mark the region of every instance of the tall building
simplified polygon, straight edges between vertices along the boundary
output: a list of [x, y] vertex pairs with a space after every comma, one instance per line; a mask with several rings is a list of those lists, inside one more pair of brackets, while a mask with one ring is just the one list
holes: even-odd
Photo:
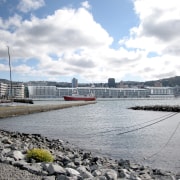
[[113, 78], [109, 78], [108, 81], [108, 87], [111, 88], [115, 88], [116, 86], [115, 79]]
[[77, 88], [78, 86], [78, 80], [75, 78], [73, 78], [72, 81], [72, 88]]

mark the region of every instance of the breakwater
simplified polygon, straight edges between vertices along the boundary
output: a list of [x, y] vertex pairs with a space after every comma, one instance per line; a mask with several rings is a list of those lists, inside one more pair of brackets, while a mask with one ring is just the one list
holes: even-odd
[[54, 104], [56, 105], [51, 104], [45, 105], [37, 105], [21, 106], [4, 106], [0, 107], [0, 118], [12, 117], [14, 116], [25, 115], [35, 113], [44, 112], [48, 111], [61, 109], [66, 108], [68, 108], [76, 106], [80, 106], [92, 104], [97, 103], [95, 102], [91, 102], [87, 101], [85, 102], [75, 102], [64, 104]]
[[[0, 160], [1, 166], [6, 165], [11, 165], [18, 168], [20, 172], [15, 171], [14, 175], [21, 175], [21, 170], [26, 170], [32, 174], [36, 175], [36, 179], [52, 179], [50, 180], [75, 179], [80, 180], [87, 179], [91, 179], [98, 180], [102, 179], [106, 180], [129, 179], [143, 180], [144, 179], [153, 179], [157, 180], [162, 179], [179, 179], [180, 176], [176, 174], [158, 169], [154, 169], [138, 164], [133, 163], [130, 161], [121, 159], [117, 160], [113, 160], [109, 158], [105, 157], [98, 156], [89, 151], [85, 151], [74, 146], [68, 143], [58, 139], [51, 140], [38, 134], [28, 134], [16, 132], [12, 132], [0, 130]], [[34, 148], [42, 148], [50, 151], [54, 158], [54, 162], [39, 162], [34, 159], [27, 159], [27, 151]], [[4, 177], [4, 171], [0, 172], [0, 177]], [[6, 178], [9, 174], [6, 168]]]
[[180, 106], [175, 106], [161, 105], [155, 105], [151, 106], [147, 105], [149, 106], [137, 106], [131, 107], [128, 109], [139, 110], [146, 110], [155, 111], [159, 111], [174, 112], [180, 112]]

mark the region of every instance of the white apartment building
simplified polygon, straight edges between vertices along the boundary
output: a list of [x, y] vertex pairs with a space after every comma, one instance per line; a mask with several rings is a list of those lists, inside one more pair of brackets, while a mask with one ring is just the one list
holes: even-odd
[[0, 98], [2, 98], [6, 96], [7, 96], [8, 88], [8, 84], [7, 84], [0, 82]]
[[[12, 87], [12, 97], [19, 99], [25, 98], [24, 97], [24, 89], [25, 89], [24, 85], [20, 83], [19, 85], [19, 83], [15, 84], [13, 82]], [[11, 87], [12, 86], [8, 85], [8, 90], [10, 96], [11, 94]]]
[[29, 96], [29, 98], [55, 98], [56, 96], [56, 86], [28, 86]]
[[[173, 97], [174, 95], [174, 91], [172, 87], [150, 87], [139, 89], [141, 88], [114, 88], [96, 87], [92, 87], [94, 88], [88, 87], [78, 87], [77, 89], [79, 94], [82, 95], [86, 95], [90, 93], [94, 93], [97, 98], [144, 98], [151, 97], [155, 98], [168, 97]], [[28, 86], [29, 93], [29, 97], [32, 98], [63, 98], [63, 96], [68, 95], [72, 95], [74, 88], [68, 88], [52, 86]]]
[[[144, 97], [144, 98], [149, 96], [149, 90], [147, 89], [142, 89], [134, 88], [136, 89], [130, 88], [99, 88], [93, 87], [95, 88], [85, 87], [80, 87], [76, 89], [78, 89], [78, 93], [81, 95], [86, 95], [92, 92], [98, 98], [139, 98]], [[57, 97], [61, 98], [65, 95], [70, 95], [72, 94], [73, 88], [57, 88]]]
[[166, 97], [164, 96], [169, 97], [174, 97], [174, 88], [172, 87], [147, 87], [148, 90], [149, 88], [150, 93], [150, 97]]

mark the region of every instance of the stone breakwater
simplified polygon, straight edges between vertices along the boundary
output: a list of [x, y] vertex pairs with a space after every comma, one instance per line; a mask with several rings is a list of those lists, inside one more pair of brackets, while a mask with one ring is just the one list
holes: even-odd
[[170, 106], [166, 105], [168, 106], [160, 105], [155, 105], [153, 106], [139, 106], [131, 107], [128, 109], [139, 110], [147, 110], [156, 111], [160, 111], [175, 112], [180, 112], [180, 106]]
[[[154, 169], [130, 162], [129, 160], [114, 160], [109, 158], [97, 156], [92, 154], [91, 152], [85, 151], [69, 144], [69, 143], [58, 139], [56, 140], [51, 140], [38, 134], [27, 134], [16, 132], [11, 132], [0, 130], [0, 167], [3, 167], [2, 165], [6, 165], [6, 172], [3, 176], [4, 177], [8, 176], [7, 168], [11, 167], [16, 168], [16, 172], [14, 172], [14, 177], [18, 177], [16, 178], [19, 179], [17, 173], [17, 169], [19, 169], [20, 176], [25, 171], [31, 174], [25, 174], [25, 179], [29, 179], [60, 180], [84, 180], [82, 179], [91, 180], [116, 180], [120, 179], [129, 180], [148, 180], [152, 179], [161, 180], [175, 180], [180, 178], [180, 176], [174, 174], [170, 172], [163, 171], [158, 169]], [[37, 160], [31, 159], [29, 162], [26, 157], [28, 150], [33, 148], [41, 148], [49, 150], [52, 154], [54, 158], [54, 162], [48, 163], [43, 162], [41, 163], [35, 161]], [[0, 168], [0, 179], [3, 173], [1, 169], [4, 168]], [[13, 174], [9, 169], [9, 173]]]
[[68, 108], [76, 106], [80, 106], [92, 104], [96, 103], [96, 101], [92, 102], [88, 101], [84, 102], [75, 102], [63, 104], [58, 104], [52, 105], [54, 104], [46, 105], [38, 105], [14, 106], [1, 106], [0, 109], [0, 118], [12, 117], [21, 115], [25, 115], [35, 113], [44, 112], [48, 111], [61, 109], [66, 108]]

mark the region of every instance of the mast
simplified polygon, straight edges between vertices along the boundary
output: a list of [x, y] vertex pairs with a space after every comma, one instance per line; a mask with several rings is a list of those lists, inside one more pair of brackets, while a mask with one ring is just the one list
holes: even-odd
[[12, 100], [12, 82], [11, 69], [11, 61], [9, 49], [9, 46], [7, 46], [8, 50], [8, 53], [9, 63], [10, 77], [10, 97]]

